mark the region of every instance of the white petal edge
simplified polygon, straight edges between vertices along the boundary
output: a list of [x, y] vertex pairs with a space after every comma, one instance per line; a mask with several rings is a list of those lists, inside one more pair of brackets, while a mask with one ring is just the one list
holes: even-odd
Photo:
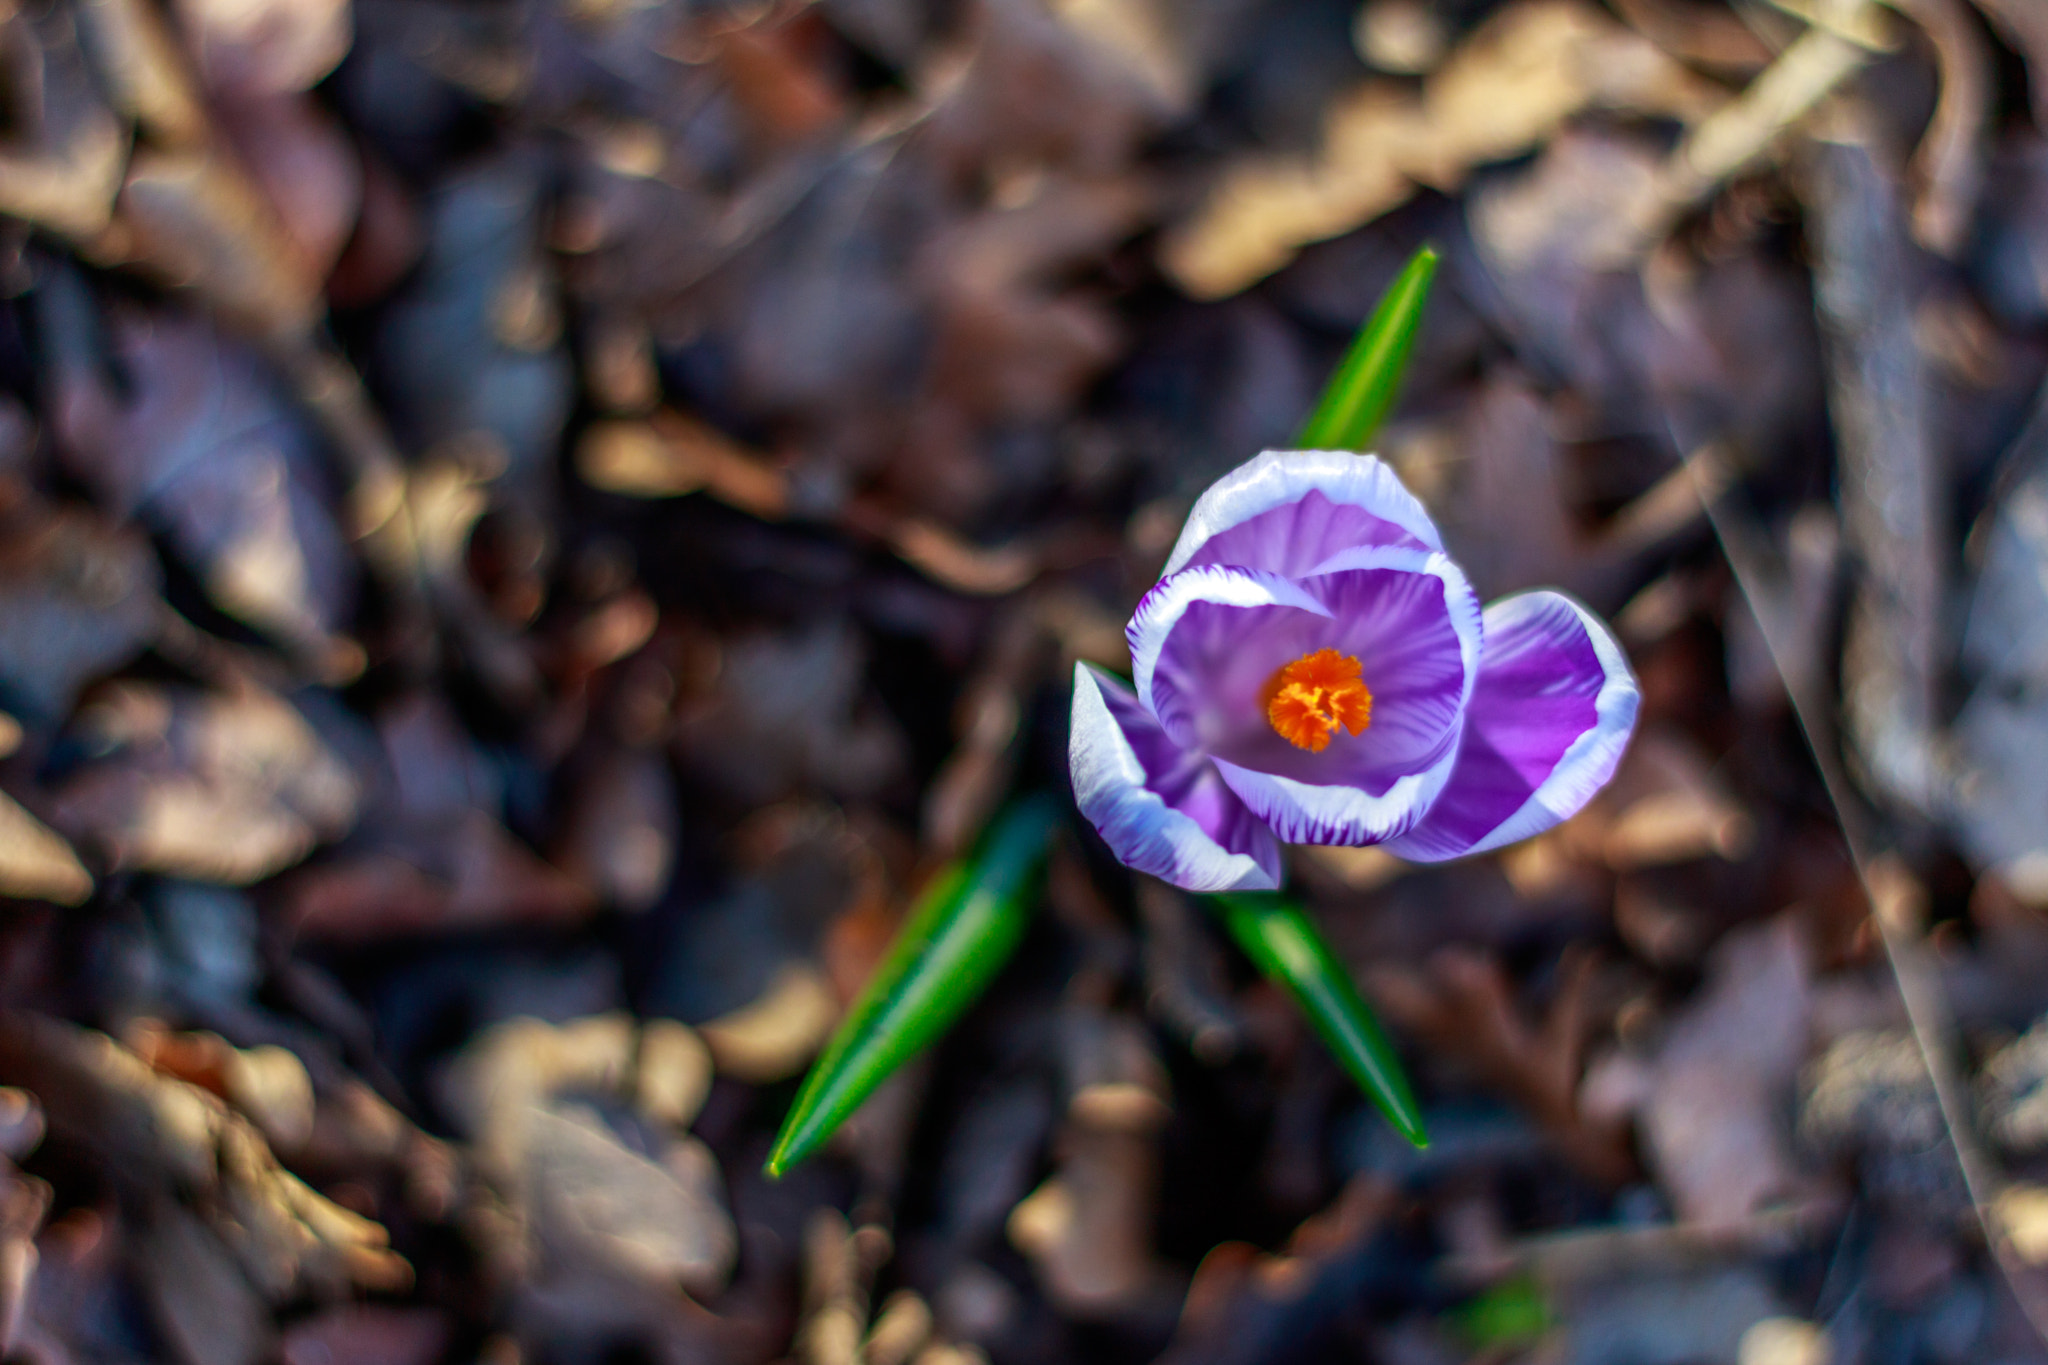
[[1070, 733], [1070, 765], [1076, 804], [1126, 865], [1192, 892], [1278, 890], [1282, 876], [1278, 841], [1265, 834], [1259, 850], [1263, 857], [1231, 852], [1215, 842], [1192, 818], [1173, 808], [1146, 786], [1146, 772], [1101, 695], [1099, 677], [1089, 665], [1077, 662]]
[[1125, 632], [1131, 649], [1135, 692], [1146, 709], [1157, 717], [1152, 691], [1155, 668], [1164, 643], [1187, 610], [1198, 602], [1239, 607], [1286, 606], [1327, 618], [1332, 614], [1323, 604], [1291, 580], [1276, 574], [1219, 565], [1208, 565], [1163, 578], [1140, 602]]
[[[1424, 769], [1399, 779], [1378, 798], [1352, 786], [1311, 784], [1247, 769], [1218, 758], [1213, 760], [1231, 788], [1284, 842], [1352, 846], [1389, 842], [1415, 826], [1444, 789], [1457, 762], [1459, 730], [1454, 725], [1441, 754]], [[1435, 577], [1443, 584], [1449, 618], [1459, 644], [1463, 682], [1456, 713], [1462, 718], [1469, 706], [1483, 652], [1484, 623], [1478, 601], [1461, 569], [1445, 554], [1384, 545], [1343, 552], [1318, 567], [1317, 574], [1366, 569], [1394, 568]]]
[[1425, 508], [1378, 456], [1341, 451], [1280, 451], [1267, 451], [1218, 479], [1195, 503], [1161, 575], [1177, 573], [1208, 540], [1259, 515], [1318, 491], [1336, 504], [1358, 507], [1399, 527], [1432, 550], [1443, 550], [1440, 534]]
[[1447, 755], [1419, 773], [1400, 778], [1378, 798], [1353, 787], [1311, 785], [1284, 777], [1250, 770], [1221, 759], [1212, 759], [1232, 790], [1283, 842], [1354, 847], [1389, 842], [1412, 828], [1443, 788], [1455, 763], [1456, 745], [1451, 746]]
[[1612, 776], [1632, 734], [1640, 703], [1640, 688], [1622, 649], [1600, 618], [1570, 595], [1550, 589], [1537, 589], [1500, 598], [1486, 608], [1491, 628], [1504, 634], [1516, 619], [1540, 609], [1546, 599], [1557, 599], [1570, 607], [1583, 625], [1604, 675], [1595, 699], [1595, 723], [1569, 746], [1551, 773], [1512, 815], [1471, 847], [1453, 851], [1429, 848], [1422, 839], [1391, 842], [1387, 851], [1412, 861], [1435, 862], [1481, 854], [1536, 835], [1575, 815]]

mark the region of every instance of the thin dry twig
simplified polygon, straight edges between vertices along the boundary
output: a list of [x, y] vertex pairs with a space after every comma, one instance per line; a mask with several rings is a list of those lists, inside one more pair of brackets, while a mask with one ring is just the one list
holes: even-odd
[[1785, 638], [1782, 627], [1789, 615], [1775, 608], [1770, 588], [1769, 550], [1763, 532], [1713, 491], [1703, 486], [1699, 494], [1739, 589], [1750, 604], [1821, 777], [1867, 899], [1916, 1044], [1931, 1079], [1949, 1140], [1955, 1151], [1975, 1217], [2004, 1280], [2037, 1335], [2048, 1342], [2048, 1301], [1994, 1212], [2006, 1179], [1972, 1129], [1966, 1088], [1956, 1065], [1957, 1031], [1924, 937], [1926, 892], [1855, 792], [1841, 763], [1820, 676], [1794, 665], [1807, 654], [1801, 643]]
[[[1667, 235], [1675, 224], [1728, 180], [1763, 155], [1793, 126], [1883, 50], [1872, 35], [1854, 22], [1814, 26], [1798, 38], [1736, 98], [1697, 124], [1671, 153], [1646, 192], [1633, 224], [1636, 254], [1641, 254]], [[1853, 21], [1875, 9], [1867, 2], [1848, 17]]]
[[1855, 760], [1867, 777], [1892, 799], [1924, 813], [1936, 807], [1941, 776], [1934, 738], [1942, 623], [1945, 485], [1936, 455], [1931, 375], [1914, 330], [1922, 286], [1899, 202], [1901, 191], [1857, 105], [1844, 104], [1825, 137], [1809, 148], [1804, 184], [1816, 247], [1816, 296], [1829, 374], [1829, 406], [1838, 432], [1845, 541], [1864, 569], [1848, 621], [1843, 680], [1843, 713]]
[[1533, 1027], [1522, 1018], [1506, 975], [1494, 958], [1449, 948], [1432, 959], [1428, 979], [1391, 970], [1375, 974], [1371, 980], [1378, 1003], [1407, 1029], [1426, 1037], [1447, 1054], [1462, 1057], [1484, 1081], [1510, 1098], [1556, 1142], [1563, 1155], [1594, 1181], [1614, 1187], [1626, 1182], [1636, 1170], [1624, 1127], [1588, 1118], [1577, 1099], [1586, 1043], [1591, 1029], [1588, 996], [1597, 964], [1590, 953], [1574, 949], [1559, 966], [1556, 993], [1540, 1024]]
[[1992, 114], [1995, 91], [1989, 50], [1979, 27], [1961, 0], [1889, 0], [1923, 28], [1934, 49], [1942, 86], [1935, 112], [1912, 161], [1917, 192], [1912, 214], [1913, 236], [1923, 247], [1945, 257], [1956, 257], [1966, 245], [1982, 183], [1983, 165], [1982, 146]]

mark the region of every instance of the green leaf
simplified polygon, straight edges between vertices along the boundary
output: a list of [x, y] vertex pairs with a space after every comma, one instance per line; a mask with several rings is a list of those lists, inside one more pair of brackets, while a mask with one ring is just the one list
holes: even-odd
[[1232, 936], [1261, 971], [1289, 991], [1346, 1070], [1396, 1128], [1418, 1148], [1429, 1145], [1423, 1121], [1395, 1049], [1319, 931], [1298, 906], [1280, 896], [1266, 893], [1226, 893], [1210, 898]]
[[1041, 795], [1018, 801], [1001, 813], [972, 855], [941, 870], [921, 896], [878, 967], [805, 1080], [783, 1124], [765, 1168], [772, 1177], [816, 1151], [887, 1077], [938, 1037], [986, 988], [1016, 947], [1029, 920], [1038, 876], [1059, 820], [1059, 808], [1051, 798]]
[[1297, 438], [1298, 449], [1365, 451], [1396, 397], [1413, 346], [1439, 259], [1434, 247], [1423, 246], [1410, 260], [1384, 295], [1354, 341]]
[[1460, 1335], [1476, 1350], [1519, 1349], [1534, 1345], [1557, 1321], [1540, 1287], [1530, 1278], [1514, 1278], [1501, 1283], [1454, 1309], [1450, 1316]]
[[[1299, 908], [1275, 896], [1234, 893], [1211, 898], [1229, 930], [1260, 970], [1290, 992], [1349, 1073], [1400, 1132], [1419, 1148], [1428, 1145], [1422, 1120], [1394, 1048], [1314, 925]], [[1295, 441], [1300, 449], [1363, 451], [1376, 433], [1398, 393], [1436, 270], [1439, 254], [1427, 244], [1413, 255], [1376, 305]]]

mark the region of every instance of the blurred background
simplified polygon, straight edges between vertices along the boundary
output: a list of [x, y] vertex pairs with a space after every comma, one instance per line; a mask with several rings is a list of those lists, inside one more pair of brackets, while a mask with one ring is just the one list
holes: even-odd
[[[5, 0], [0, 6], [0, 911], [0, 1352], [33, 1365], [1022, 1365], [1026, 1362], [2005, 1365], [2048, 1353], [2048, 673], [2048, 3], [1997, 0]], [[1425, 241], [1444, 257], [1407, 386], [1379, 447], [1435, 513], [1482, 594], [1559, 584], [1613, 619], [1644, 684], [1644, 718], [1616, 783], [1562, 829], [1473, 862], [1415, 870], [1369, 850], [1296, 850], [1292, 881], [1400, 1042], [1435, 1142], [1410, 1149], [1189, 897], [1123, 871], [1070, 813], [1021, 951], [959, 1028], [782, 1181], [759, 1172], [798, 1081], [932, 868], [963, 852], [1010, 793], [1065, 790], [1065, 716], [1074, 661], [1128, 668], [1121, 628], [1202, 486], [1294, 430], [1382, 288]]]

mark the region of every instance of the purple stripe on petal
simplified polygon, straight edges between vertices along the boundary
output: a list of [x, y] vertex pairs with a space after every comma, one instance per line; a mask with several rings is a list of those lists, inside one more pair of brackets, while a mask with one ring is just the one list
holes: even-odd
[[1455, 755], [1450, 753], [1427, 769], [1398, 778], [1377, 795], [1360, 787], [1303, 783], [1287, 777], [1241, 767], [1220, 758], [1212, 760], [1225, 781], [1251, 811], [1283, 842], [1357, 847], [1391, 841], [1411, 830], [1439, 793], [1451, 771]]
[[[1415, 549], [1384, 547], [1338, 556], [1334, 571], [1301, 580], [1297, 586], [1320, 605], [1320, 612], [1279, 606], [1249, 607], [1203, 599], [1186, 602], [1159, 648], [1151, 675], [1152, 706], [1169, 734], [1236, 766], [1314, 786], [1355, 786], [1374, 798], [1386, 794], [1401, 779], [1443, 763], [1453, 756], [1462, 712], [1477, 674], [1480, 644], [1480, 607], [1463, 576], [1445, 555]], [[1325, 647], [1357, 659], [1372, 700], [1371, 724], [1357, 736], [1338, 730], [1320, 753], [1298, 748], [1273, 730], [1266, 716], [1264, 691], [1278, 668]]]
[[[1268, 634], [1292, 631], [1291, 639], [1306, 629], [1305, 623], [1329, 617], [1328, 609], [1297, 584], [1276, 575], [1223, 566], [1205, 566], [1165, 577], [1141, 600], [1126, 630], [1137, 694], [1179, 744], [1191, 747], [1204, 743], [1201, 730], [1209, 697], [1206, 661], [1268, 640]], [[1179, 633], [1189, 613], [1182, 648], [1165, 666], [1177, 680], [1171, 689], [1159, 685], [1158, 672], [1167, 640]], [[1286, 658], [1278, 658], [1257, 678], [1260, 685]], [[1175, 694], [1172, 704], [1162, 704], [1169, 689]]]
[[1485, 611], [1485, 648], [1456, 767], [1442, 795], [1414, 830], [1389, 846], [1392, 852], [1414, 861], [1438, 861], [1486, 851], [1540, 833], [1576, 813], [1612, 775], [1633, 729], [1639, 702], [1639, 690], [1618, 643], [1592, 613], [1560, 592], [1536, 591], [1500, 599]]
[[[1301, 612], [1283, 620], [1205, 603], [1189, 605], [1182, 622], [1207, 625], [1196, 631], [1171, 630], [1157, 655], [1152, 696], [1162, 715], [1192, 711], [1222, 778], [1283, 841], [1358, 846], [1394, 839], [1413, 827], [1442, 790], [1456, 765], [1460, 727], [1478, 675], [1483, 640], [1480, 608], [1460, 570], [1443, 554], [1398, 546], [1348, 551], [1299, 584], [1329, 615]], [[1274, 733], [1263, 712], [1263, 684], [1277, 665], [1324, 647], [1359, 658], [1365, 684], [1373, 693], [1372, 723], [1358, 736], [1337, 732], [1320, 753], [1300, 749]], [[1204, 612], [1234, 616], [1238, 630], [1203, 621]]]
[[1163, 573], [1206, 564], [1227, 564], [1299, 578], [1342, 551], [1377, 545], [1400, 545], [1441, 551], [1441, 538], [1426, 511], [1386, 465], [1373, 456], [1331, 451], [1269, 451], [1224, 476], [1197, 500]]
[[1193, 892], [1278, 889], [1281, 879], [1280, 848], [1272, 833], [1250, 814], [1203, 755], [1177, 747], [1132, 694], [1111, 678], [1085, 665], [1077, 665], [1070, 739], [1070, 763], [1077, 804], [1119, 858], [1131, 867]]

